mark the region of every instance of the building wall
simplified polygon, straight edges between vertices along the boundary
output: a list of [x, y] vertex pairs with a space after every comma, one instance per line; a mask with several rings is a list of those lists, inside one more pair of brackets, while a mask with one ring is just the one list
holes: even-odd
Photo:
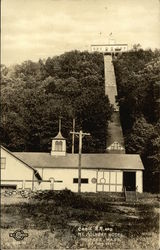
[[97, 174], [98, 178], [96, 179], [98, 180], [97, 191], [114, 192], [122, 192], [123, 190], [123, 171], [113, 171], [100, 170]]
[[[15, 185], [19, 188], [33, 188], [39, 190], [39, 189], [43, 190], [47, 189], [62, 190], [66, 188], [74, 192], [78, 192], [78, 183], [73, 183], [73, 179], [76, 178], [78, 179], [78, 169], [54, 168], [37, 168], [37, 169], [43, 180], [40, 185], [37, 180], [37, 182], [32, 183], [33, 177], [33, 170], [17, 159], [6, 151], [2, 149], [1, 152], [1, 157], [6, 157], [6, 165], [5, 169], [1, 169], [1, 184], [3, 185], [10, 184]], [[82, 169], [81, 174], [82, 178], [88, 179], [88, 183], [81, 183], [81, 192], [100, 192], [104, 191], [109, 192], [123, 192], [123, 170], [109, 170], [87, 169]], [[143, 192], [143, 173], [140, 169], [136, 171], [136, 186], [139, 193]], [[53, 184], [49, 179], [54, 178], [55, 182]], [[93, 183], [93, 179], [98, 181]], [[28, 179], [31, 182], [27, 182]]]
[[[7, 158], [6, 159], [6, 164], [5, 169], [1, 169], [1, 185], [11, 184], [13, 185], [17, 185], [17, 188], [22, 188], [24, 184], [24, 180], [30, 180], [32, 181], [33, 177], [33, 170], [20, 161], [3, 149], [1, 147], [1, 157]], [[25, 183], [25, 188], [32, 188], [32, 182], [28, 182]]]
[[[88, 178], [88, 183], [82, 183], [81, 186], [81, 191], [84, 192], [123, 192], [123, 171], [121, 170], [102, 170], [94, 169], [96, 170], [88, 169], [82, 169], [82, 178]], [[78, 169], [67, 169], [47, 168], [43, 169], [41, 168], [37, 168], [38, 171], [44, 180], [48, 180], [53, 177], [55, 181], [62, 181], [60, 182], [54, 182], [53, 190], [62, 190], [66, 188], [72, 190], [70, 191], [77, 192], [78, 190], [78, 185], [77, 183], [73, 183], [73, 178], [78, 178]], [[143, 173], [140, 169], [139, 171], [135, 171], [136, 173], [136, 181], [137, 191], [141, 193], [142, 191], [143, 193]], [[41, 184], [37, 186], [37, 189], [51, 189], [51, 183], [49, 182], [42, 182]], [[92, 183], [93, 178], [97, 179], [97, 183]]]
[[[72, 190], [70, 191], [77, 192], [78, 190], [78, 185], [77, 183], [73, 183], [73, 179], [76, 178], [78, 178], [78, 169], [66, 169], [60, 168], [62, 169], [54, 168], [45, 168], [43, 169], [37, 168], [38, 171], [44, 180], [49, 180], [50, 178], [54, 178], [55, 182], [54, 183], [54, 190], [61, 190], [66, 188]], [[86, 183], [82, 183], [81, 186], [81, 191], [84, 192], [96, 192], [96, 184], [94, 184], [91, 182], [92, 178], [96, 178], [96, 170], [92, 170], [82, 169], [81, 176], [83, 178], [88, 178], [88, 184]], [[41, 184], [37, 186], [37, 189], [50, 189], [51, 187], [51, 183], [47, 182], [49, 183], [42, 182]], [[58, 181], [63, 181], [61, 182], [56, 182]]]
[[137, 191], [140, 193], [144, 192], [143, 191], [143, 171], [136, 171], [136, 183]]
[[[88, 169], [82, 169], [82, 173], [81, 174], [82, 178], [86, 178], [88, 179], [88, 183], [82, 183], [81, 186], [81, 191], [84, 192], [99, 192], [103, 191], [110, 192], [122, 192], [123, 190], [123, 171], [114, 170], [112, 171], [102, 170], [94, 169], [96, 170]], [[70, 191], [77, 192], [78, 190], [78, 185], [77, 183], [73, 183], [73, 179], [78, 177], [78, 169], [67, 169], [47, 168], [43, 169], [37, 168], [38, 171], [44, 180], [48, 180], [53, 177], [55, 181], [53, 189], [56, 190], [61, 190], [66, 188], [72, 190]], [[42, 182], [41, 184], [37, 186], [37, 189], [51, 189], [51, 183], [47, 182]], [[92, 183], [93, 179], [97, 179], [97, 183]], [[62, 181], [60, 182], [55, 182], [57, 181]]]
[[106, 53], [104, 52], [108, 53], [107, 52], [111, 53], [116, 52], [114, 53], [127, 52], [128, 50], [128, 45], [125, 44], [123, 45], [114, 44], [116, 45], [112, 44], [109, 44], [111, 45], [91, 45], [91, 51], [93, 52], [97, 51], [98, 52]]

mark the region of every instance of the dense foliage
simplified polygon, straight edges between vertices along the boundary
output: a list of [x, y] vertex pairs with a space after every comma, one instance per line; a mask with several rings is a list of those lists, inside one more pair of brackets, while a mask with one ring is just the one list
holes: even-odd
[[160, 108], [160, 51], [158, 50], [153, 51], [149, 50], [145, 51], [141, 49], [137, 49], [125, 54], [121, 55], [116, 59], [114, 61], [118, 91], [118, 99], [120, 107], [121, 120], [125, 137], [125, 142], [127, 153], [136, 153], [140, 154], [145, 167], [145, 171], [144, 175], [145, 179], [145, 188], [148, 190], [155, 187], [156, 178], [153, 178], [160, 169], [160, 119], [159, 121]]
[[[106, 140], [107, 123], [111, 116], [112, 110], [107, 97], [104, 94], [104, 71], [103, 56], [98, 53], [93, 53], [73, 51], [45, 60], [40, 60], [36, 63], [31, 61], [26, 61], [19, 65], [16, 65], [8, 68], [4, 65], [1, 66], [1, 119], [2, 117], [0, 138], [2, 144], [11, 150], [18, 151], [44, 151], [49, 152], [51, 145], [51, 137], [57, 136], [58, 128], [58, 117], [62, 116], [62, 135], [67, 138], [67, 151], [71, 152], [71, 141], [72, 119], [76, 117], [76, 129], [78, 132], [81, 128], [84, 132], [90, 132], [92, 136], [83, 138], [83, 152], [104, 152], [105, 148]], [[75, 142], [76, 152], [78, 149], [78, 138]]]
[[[82, 130], [91, 133], [91, 137], [84, 137], [83, 142], [83, 152], [104, 152], [107, 138], [107, 125], [112, 113], [112, 109], [107, 98], [104, 93], [104, 69], [103, 56], [99, 53], [91, 53], [85, 52], [73, 51], [45, 60], [40, 60], [36, 63], [31, 61], [26, 61], [19, 65], [8, 67], [1, 65], [1, 116], [0, 139], [2, 144], [11, 150], [20, 151], [44, 151], [49, 152], [51, 145], [51, 137], [54, 137], [58, 131], [58, 117], [62, 116], [62, 132], [67, 141], [67, 151], [71, 153], [71, 141], [72, 119], [76, 117], [76, 131]], [[160, 124], [159, 120], [160, 108], [160, 51], [145, 50], [135, 46], [133, 50], [118, 56], [114, 61], [115, 70], [118, 89], [118, 97], [123, 131], [125, 138], [125, 144], [127, 153], [137, 153], [141, 155], [145, 168], [144, 178], [145, 180], [145, 189], [149, 191], [151, 185], [154, 191], [156, 179], [153, 178], [160, 169]], [[76, 153], [78, 150], [78, 138], [75, 142]]]

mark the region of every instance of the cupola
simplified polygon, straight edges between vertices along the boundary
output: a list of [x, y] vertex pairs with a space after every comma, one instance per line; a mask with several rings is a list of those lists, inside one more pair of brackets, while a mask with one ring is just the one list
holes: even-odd
[[59, 119], [59, 131], [56, 137], [52, 138], [52, 144], [51, 155], [54, 156], [65, 156], [66, 154], [66, 139], [62, 136], [61, 131], [61, 119]]

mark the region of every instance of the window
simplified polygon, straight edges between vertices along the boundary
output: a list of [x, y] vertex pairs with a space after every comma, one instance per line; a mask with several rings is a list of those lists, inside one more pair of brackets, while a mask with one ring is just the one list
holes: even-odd
[[4, 157], [0, 158], [0, 161], [1, 169], [5, 169], [6, 167], [6, 159], [7, 158]]
[[110, 147], [110, 150], [123, 150], [123, 148], [118, 142], [114, 142]]
[[[81, 178], [81, 183], [86, 184], [88, 184], [88, 178]], [[78, 178], [73, 178], [73, 183], [78, 183]]]
[[115, 48], [115, 51], [121, 51], [121, 48]]
[[114, 150], [118, 150], [119, 148], [119, 143], [118, 142], [114, 142], [114, 144], [112, 144], [111, 149]]
[[12, 184], [14, 185], [10, 184], [1, 184], [0, 187], [2, 189], [13, 189], [13, 190], [17, 189], [17, 185]]
[[62, 151], [62, 141], [56, 141], [55, 144], [55, 151]]

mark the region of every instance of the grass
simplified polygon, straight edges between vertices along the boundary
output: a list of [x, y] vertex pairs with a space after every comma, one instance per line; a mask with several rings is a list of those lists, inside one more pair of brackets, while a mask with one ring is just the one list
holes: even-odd
[[[9, 243], [11, 248], [28, 249], [36, 249], [75, 249], [79, 248], [88, 249], [113, 249], [117, 248], [126, 249], [126, 247], [130, 249], [137, 249], [141, 248], [150, 249], [158, 249], [159, 217], [158, 211], [159, 207], [158, 197], [148, 196], [148, 202], [144, 204], [143, 199], [135, 204], [131, 203], [113, 201], [108, 195], [102, 194], [81, 194], [81, 195], [73, 193], [68, 190], [57, 192], [51, 191], [39, 193], [35, 195], [25, 203], [9, 204], [3, 204], [1, 209], [2, 219], [1, 217], [2, 239], [2, 249], [8, 249], [7, 246]], [[24, 239], [24, 241], [17, 243], [13, 238], [9, 238], [8, 233], [20, 228], [29, 233], [29, 237]], [[103, 236], [99, 237], [100, 227], [104, 229], [111, 230], [111, 232], [107, 231]], [[99, 231], [96, 231], [96, 238], [91, 235], [88, 236], [88, 233], [95, 233], [95, 228], [98, 227]], [[150, 199], [153, 203], [149, 202]]]

